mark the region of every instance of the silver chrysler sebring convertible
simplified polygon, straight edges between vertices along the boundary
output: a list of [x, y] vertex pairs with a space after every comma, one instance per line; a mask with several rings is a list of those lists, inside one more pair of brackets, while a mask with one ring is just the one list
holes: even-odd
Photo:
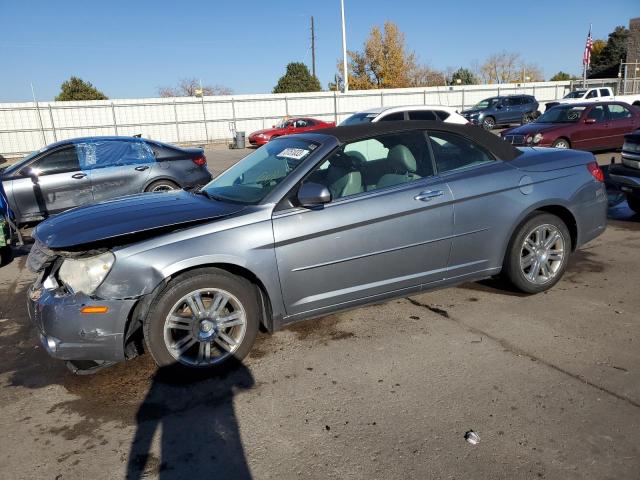
[[502, 274], [518, 290], [531, 294], [547, 290], [561, 279], [573, 251], [605, 231], [607, 199], [601, 170], [590, 153], [568, 150], [514, 147], [475, 126], [406, 121], [350, 126], [279, 138], [263, 146], [198, 190], [135, 195], [75, 209], [50, 218], [37, 227], [27, 266], [40, 274], [28, 294], [30, 315], [48, 352], [78, 373], [88, 373], [148, 350], [159, 366], [219, 370], [248, 354], [260, 327], [272, 332], [289, 323], [366, 304]]

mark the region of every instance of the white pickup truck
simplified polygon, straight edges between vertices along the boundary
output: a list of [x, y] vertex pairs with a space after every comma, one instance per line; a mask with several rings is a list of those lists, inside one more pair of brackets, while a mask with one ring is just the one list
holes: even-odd
[[546, 110], [560, 104], [583, 103], [589, 103], [603, 101], [620, 101], [640, 107], [640, 94], [632, 95], [619, 95], [615, 96], [612, 89], [609, 87], [595, 87], [591, 88], [583, 88], [575, 90], [567, 94], [562, 99], [545, 103]]

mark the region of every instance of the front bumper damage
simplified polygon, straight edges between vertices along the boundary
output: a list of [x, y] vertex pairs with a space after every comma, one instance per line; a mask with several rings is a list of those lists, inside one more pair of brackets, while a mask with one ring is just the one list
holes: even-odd
[[[29, 290], [27, 304], [30, 319], [37, 328], [42, 345], [52, 357], [63, 360], [81, 360], [120, 361], [125, 359], [124, 342], [126, 324], [138, 299], [112, 300], [94, 299], [86, 295], [69, 293], [60, 288], [55, 289], [47, 288], [40, 282], [36, 282]], [[106, 313], [81, 313], [82, 307], [107, 307]]]

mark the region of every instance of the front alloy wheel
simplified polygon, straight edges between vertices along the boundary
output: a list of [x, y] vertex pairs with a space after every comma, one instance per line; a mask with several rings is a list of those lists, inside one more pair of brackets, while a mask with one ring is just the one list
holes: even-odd
[[164, 327], [164, 338], [165, 346], [174, 359], [184, 364], [197, 367], [214, 365], [222, 362], [236, 351], [245, 337], [247, 323], [244, 308], [237, 298], [227, 291], [216, 288], [194, 290], [178, 300], [165, 320]]
[[261, 315], [259, 305], [257, 287], [246, 279], [217, 268], [204, 268], [184, 273], [172, 279], [156, 299], [143, 324], [144, 337], [149, 350], [159, 367], [169, 367], [193, 370], [222, 371], [245, 357], [251, 349], [257, 334]]
[[493, 117], [485, 117], [482, 122], [482, 125], [484, 129], [488, 131], [492, 130], [495, 126], [496, 125], [495, 121]]

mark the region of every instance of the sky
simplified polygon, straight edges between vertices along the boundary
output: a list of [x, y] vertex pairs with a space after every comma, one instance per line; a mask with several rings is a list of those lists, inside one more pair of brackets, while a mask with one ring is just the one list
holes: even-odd
[[[333, 79], [341, 51], [340, 0], [246, 0], [239, 2], [216, 0], [127, 0], [0, 0], [0, 102], [30, 101], [32, 83], [38, 100], [52, 100], [59, 92], [61, 82], [74, 75], [89, 81], [111, 98], [157, 97], [158, 87], [174, 85], [182, 78], [200, 78], [204, 84], [223, 84], [238, 94], [269, 93], [290, 61], [302, 61], [311, 66], [310, 17], [315, 16], [317, 74], [324, 88]], [[605, 38], [618, 25], [628, 26], [629, 18], [640, 16], [640, 2], [636, 0], [566, 0], [508, 1], [345, 0], [348, 49], [360, 50], [372, 26], [381, 25], [387, 20], [394, 21], [405, 34], [407, 47], [418, 55], [420, 61], [434, 68], [468, 67], [494, 53], [504, 51], [517, 52], [528, 62], [538, 63], [547, 78], [560, 70], [580, 75], [582, 56], [589, 24], [593, 23], [593, 38]]]

